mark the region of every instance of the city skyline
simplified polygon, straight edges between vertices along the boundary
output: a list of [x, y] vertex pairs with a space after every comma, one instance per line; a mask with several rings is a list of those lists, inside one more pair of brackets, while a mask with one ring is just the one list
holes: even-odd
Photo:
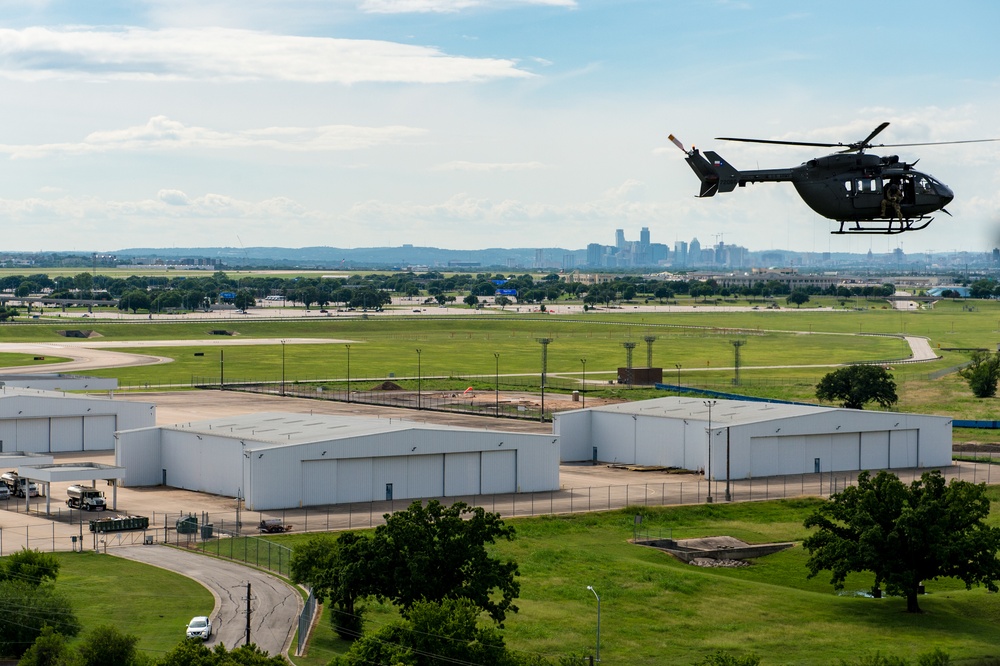
[[850, 0], [832, 4], [739, 0], [613, 2], [609, 0], [205, 0], [152, 0], [94, 5], [63, 0], [0, 1], [0, 92], [8, 102], [0, 137], [0, 208], [6, 251], [103, 250], [132, 246], [425, 245], [467, 249], [500, 245], [582, 247], [608, 228], [647, 229], [664, 243], [723, 235], [729, 244], [821, 252], [972, 250], [1000, 245], [1000, 143], [892, 149], [952, 187], [957, 199], [925, 231], [894, 237], [830, 237], [833, 224], [810, 211], [789, 184], [758, 184], [710, 199], [697, 199], [698, 182], [667, 135], [718, 153], [738, 168], [792, 167], [826, 150], [719, 142], [716, 135], [833, 142], [857, 141], [884, 120], [892, 123], [878, 139], [890, 143], [998, 138], [999, 50], [991, 32], [1000, 19], [1000, 4], [957, 0], [942, 14], [939, 3], [917, 0], [902, 8]]

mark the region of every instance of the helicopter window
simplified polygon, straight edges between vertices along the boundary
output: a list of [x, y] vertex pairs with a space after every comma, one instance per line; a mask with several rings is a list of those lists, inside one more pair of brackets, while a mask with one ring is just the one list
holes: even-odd
[[853, 190], [853, 181], [849, 180], [845, 180], [847, 181], [844, 181], [844, 185], [848, 193], [851, 193]]
[[916, 180], [916, 190], [918, 193], [933, 194], [934, 190], [928, 178], [921, 177]]
[[856, 181], [857, 185], [857, 192], [859, 193], [871, 192], [873, 193], [878, 191], [877, 179], [859, 179]]

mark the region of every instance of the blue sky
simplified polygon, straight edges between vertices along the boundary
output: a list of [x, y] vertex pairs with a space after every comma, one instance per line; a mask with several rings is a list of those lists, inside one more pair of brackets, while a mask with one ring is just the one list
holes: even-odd
[[738, 168], [794, 166], [824, 150], [716, 142], [716, 135], [849, 143], [862, 138], [883, 120], [892, 123], [878, 141], [893, 143], [1000, 138], [1000, 48], [995, 46], [1000, 2], [788, 2], [781, 0], [140, 0], [113, 2], [0, 0], [0, 212], [5, 250], [112, 251], [123, 247], [432, 245], [459, 249], [502, 246], [583, 248], [589, 242], [613, 243], [616, 227], [633, 240], [646, 225], [656, 243], [699, 238], [704, 246], [721, 239], [757, 250], [776, 248], [822, 251], [986, 251], [1000, 244], [1000, 143], [894, 149], [953, 188], [957, 200], [926, 231], [889, 238], [829, 236], [831, 224], [801, 203], [790, 184], [761, 184], [706, 200], [693, 198], [699, 185], [668, 136], [718, 152]]

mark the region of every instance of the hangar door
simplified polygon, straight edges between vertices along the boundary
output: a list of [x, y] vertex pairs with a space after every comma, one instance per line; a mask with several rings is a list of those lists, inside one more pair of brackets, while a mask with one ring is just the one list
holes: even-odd
[[448, 497], [454, 497], [466, 495], [476, 495], [480, 493], [480, 475], [481, 471], [480, 460], [480, 452], [446, 453], [444, 460], [444, 495]]
[[16, 425], [16, 420], [10, 419], [4, 419], [0, 421], [0, 452], [9, 452], [18, 450], [16, 443], [17, 430]]
[[481, 457], [481, 494], [504, 493], [512, 493], [517, 491], [516, 456], [516, 450], [506, 451], [483, 451]]
[[116, 429], [116, 417], [112, 415], [97, 415], [84, 417], [84, 450], [113, 450], [115, 446], [114, 433]]
[[336, 495], [338, 503], [370, 501], [374, 498], [371, 496], [372, 458], [358, 458], [356, 459], [342, 459], [338, 461], [337, 470], [337, 486]]
[[880, 431], [876, 432], [861, 432], [860, 439], [859, 468], [866, 470], [885, 469], [889, 467], [889, 452], [888, 448], [889, 436], [889, 431]]
[[337, 503], [337, 460], [333, 459], [329, 460], [302, 460], [301, 477], [301, 501], [304, 506], [311, 506]]
[[50, 451], [49, 428], [49, 418], [32, 418], [30, 419], [20, 419], [16, 421], [16, 440], [17, 450], [35, 453], [46, 453]]
[[82, 451], [84, 442], [84, 417], [52, 417], [51, 422], [51, 452]]
[[889, 439], [889, 468], [895, 468], [918, 467], [918, 442], [919, 430], [903, 430], [891, 431]]

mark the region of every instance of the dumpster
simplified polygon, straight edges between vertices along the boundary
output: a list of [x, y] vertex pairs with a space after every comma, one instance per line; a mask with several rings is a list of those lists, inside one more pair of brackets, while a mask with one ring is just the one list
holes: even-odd
[[206, 540], [213, 538], [213, 524], [203, 524], [200, 529], [201, 539]]
[[178, 519], [175, 524], [176, 530], [178, 534], [195, 534], [198, 530], [198, 517], [190, 515]]

